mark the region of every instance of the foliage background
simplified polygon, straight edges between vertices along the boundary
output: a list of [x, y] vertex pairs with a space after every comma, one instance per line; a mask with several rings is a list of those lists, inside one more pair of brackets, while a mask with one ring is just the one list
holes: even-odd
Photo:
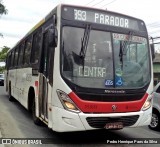
[[[5, 46], [1, 48], [0, 55], [0, 62], [5, 62], [6, 60], [7, 53], [10, 48], [6, 46]], [[5, 66], [0, 66], [0, 73], [3, 73], [5, 69]]]
[[[0, 62], [5, 62], [6, 57], [7, 53], [7, 51], [10, 49], [6, 46], [5, 46], [1, 48], [0, 55]], [[0, 0], [0, 18], [2, 14], [3, 15], [5, 15], [9, 12], [8, 11], [3, 3], [3, 2], [4, 1]], [[4, 66], [0, 66], [0, 73], [3, 73], [4, 71], [5, 66], [4, 68]], [[4, 34], [0, 33], [0, 37], [3, 37], [3, 35]]]

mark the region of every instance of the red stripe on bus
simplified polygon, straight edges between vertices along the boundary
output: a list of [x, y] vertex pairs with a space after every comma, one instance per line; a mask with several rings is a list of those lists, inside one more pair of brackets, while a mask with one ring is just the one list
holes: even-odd
[[35, 81], [36, 92], [36, 96], [38, 96], [38, 88], [39, 84], [38, 81]]
[[35, 81], [35, 86], [38, 87], [38, 81]]
[[81, 100], [74, 92], [70, 92], [72, 93], [69, 93], [69, 96], [81, 111], [87, 113], [93, 113], [91, 112], [98, 113], [116, 113], [133, 112], [140, 111], [148, 96], [147, 92], [143, 97], [142, 99], [135, 101], [118, 102], [103, 102], [93, 101], [89, 101]]

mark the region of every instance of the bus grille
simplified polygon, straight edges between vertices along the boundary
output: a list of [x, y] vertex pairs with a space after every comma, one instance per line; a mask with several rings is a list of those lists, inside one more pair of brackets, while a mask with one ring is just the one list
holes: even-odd
[[130, 126], [134, 125], [137, 121], [139, 117], [139, 115], [136, 115], [132, 116], [125, 116], [113, 118], [109, 117], [87, 117], [86, 119], [89, 125], [94, 128], [104, 128], [104, 126], [108, 123], [118, 122], [122, 122], [124, 127], [129, 126]]
[[90, 101], [94, 101], [109, 102], [118, 102], [129, 101], [133, 101], [142, 99], [142, 97], [143, 97], [145, 93], [135, 94], [98, 94], [92, 93], [94, 94], [80, 93], [76, 93], [79, 97], [80, 99]]

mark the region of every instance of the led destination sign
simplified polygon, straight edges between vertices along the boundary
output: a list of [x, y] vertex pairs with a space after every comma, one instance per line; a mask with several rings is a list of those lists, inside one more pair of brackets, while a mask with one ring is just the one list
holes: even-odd
[[62, 18], [67, 20], [71, 20], [87, 22], [99, 24], [110, 26], [120, 27], [123, 28], [137, 30], [141, 30], [141, 31], [145, 30], [145, 27], [143, 21], [139, 20], [133, 18], [118, 14], [109, 12], [107, 11], [102, 11], [94, 9], [82, 8], [76, 8], [68, 6], [64, 6], [62, 9]]
[[[81, 10], [75, 9], [74, 10], [74, 18], [75, 20], [86, 21], [90, 21], [96, 23], [108, 25], [116, 26], [120, 27], [129, 28], [129, 19], [121, 17], [119, 17], [111, 15], [100, 13], [89, 12]], [[89, 20], [89, 17], [91, 17], [91, 20]]]

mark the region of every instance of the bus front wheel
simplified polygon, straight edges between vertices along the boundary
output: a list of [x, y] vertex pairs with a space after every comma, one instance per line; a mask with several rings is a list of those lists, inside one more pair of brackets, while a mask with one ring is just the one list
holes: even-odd
[[153, 110], [152, 115], [151, 124], [150, 122], [149, 128], [153, 130], [160, 130], [160, 114], [156, 111]]
[[11, 101], [11, 103], [14, 99], [12, 95], [11, 94], [11, 85], [9, 85], [9, 93], [8, 91], [9, 97], [9, 101]]
[[36, 112], [35, 99], [33, 99], [32, 106], [32, 114], [33, 122], [37, 125], [41, 125], [41, 120], [36, 116]]

